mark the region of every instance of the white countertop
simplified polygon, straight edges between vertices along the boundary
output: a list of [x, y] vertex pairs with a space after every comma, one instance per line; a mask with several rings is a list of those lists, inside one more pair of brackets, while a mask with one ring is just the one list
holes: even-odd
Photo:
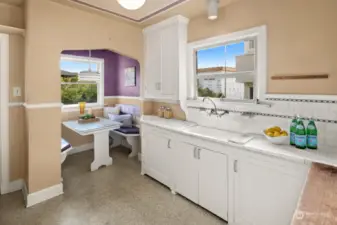
[[[337, 147], [323, 146], [320, 145], [318, 150], [300, 150], [288, 145], [274, 145], [267, 140], [261, 135], [255, 135], [249, 138], [245, 135], [231, 131], [221, 130], [218, 129], [200, 126], [194, 123], [172, 119], [164, 119], [154, 116], [143, 116], [141, 119], [141, 123], [148, 124], [157, 127], [165, 129], [211, 141], [223, 144], [238, 146], [247, 150], [258, 153], [277, 157], [287, 159], [299, 160], [304, 162], [313, 162], [320, 163], [337, 167]], [[232, 142], [233, 139], [235, 143]]]

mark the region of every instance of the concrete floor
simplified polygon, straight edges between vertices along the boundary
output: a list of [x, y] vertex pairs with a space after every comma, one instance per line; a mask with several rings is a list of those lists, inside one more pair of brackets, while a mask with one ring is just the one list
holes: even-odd
[[218, 225], [226, 223], [205, 210], [199, 207], [178, 195], [172, 195], [170, 191], [162, 185], [148, 177], [140, 175], [140, 165], [138, 161], [127, 159], [127, 149], [123, 148], [113, 149], [111, 154], [114, 159], [114, 163], [111, 167], [102, 168], [94, 172], [89, 172], [89, 167], [94, 154], [90, 151], [71, 156], [69, 156], [63, 165], [64, 191], [64, 195], [55, 198], [27, 209], [23, 206], [23, 200], [21, 192], [17, 192], [0, 197], [0, 225], [104, 225], [206, 225]]

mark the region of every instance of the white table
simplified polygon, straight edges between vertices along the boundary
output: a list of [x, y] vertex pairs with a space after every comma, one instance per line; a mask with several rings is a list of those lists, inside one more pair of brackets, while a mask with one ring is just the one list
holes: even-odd
[[120, 128], [121, 123], [102, 118], [100, 118], [100, 121], [91, 123], [84, 124], [80, 124], [76, 121], [69, 121], [63, 122], [63, 125], [68, 128], [75, 132], [81, 136], [94, 135], [94, 159], [91, 165], [91, 171], [96, 171], [99, 167], [112, 165], [113, 160], [109, 154], [109, 131]]

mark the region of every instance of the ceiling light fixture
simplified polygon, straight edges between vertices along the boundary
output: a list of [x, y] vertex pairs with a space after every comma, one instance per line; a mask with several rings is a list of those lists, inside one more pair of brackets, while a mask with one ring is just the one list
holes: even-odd
[[144, 5], [146, 0], [117, 0], [117, 1], [120, 5], [126, 9], [131, 10], [136, 10], [140, 8]]
[[219, 0], [208, 0], [208, 19], [210, 20], [214, 20], [218, 18], [218, 10]]

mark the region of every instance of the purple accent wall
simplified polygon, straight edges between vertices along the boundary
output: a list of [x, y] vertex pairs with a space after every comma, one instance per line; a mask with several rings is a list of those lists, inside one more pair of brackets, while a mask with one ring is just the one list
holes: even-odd
[[[130, 58], [108, 50], [91, 50], [91, 56], [95, 58], [99, 58], [104, 59], [104, 96], [136, 96], [136, 97], [140, 96], [140, 66], [138, 61], [134, 59]], [[134, 65], [136, 68], [136, 86], [132, 87], [128, 87], [124, 86], [124, 69], [128, 67], [133, 67]], [[89, 50], [66, 50], [61, 52], [63, 54], [79, 56], [89, 56]]]

